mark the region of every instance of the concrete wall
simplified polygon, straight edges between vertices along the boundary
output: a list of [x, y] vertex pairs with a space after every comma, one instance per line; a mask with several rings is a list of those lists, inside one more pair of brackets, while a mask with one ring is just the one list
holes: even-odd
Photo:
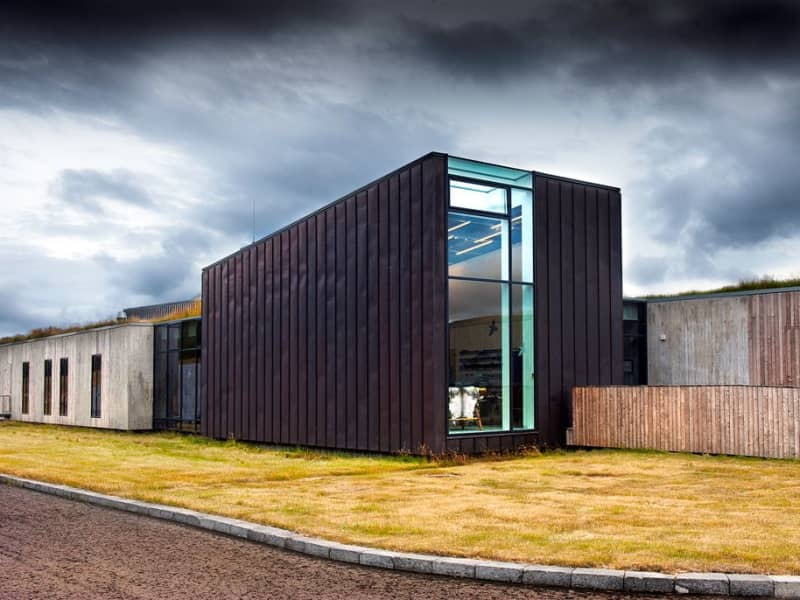
[[748, 319], [748, 296], [728, 296], [722, 297], [659, 302], [649, 302], [647, 307], [648, 384], [657, 385], [749, 384]]
[[666, 301], [648, 302], [647, 309], [648, 382], [653, 385], [714, 385], [733, 384], [775, 386], [800, 386], [800, 289], [789, 289]]
[[[12, 419], [24, 421], [128, 430], [152, 429], [153, 369], [153, 325], [136, 323], [102, 328], [0, 346], [0, 394], [11, 394]], [[102, 355], [101, 386], [101, 418], [91, 418], [91, 357], [94, 353]], [[60, 358], [68, 358], [68, 415], [59, 417], [59, 362]], [[51, 415], [43, 415], [44, 359], [53, 359]], [[29, 361], [29, 411], [27, 415], [21, 414], [22, 396], [22, 364]]]

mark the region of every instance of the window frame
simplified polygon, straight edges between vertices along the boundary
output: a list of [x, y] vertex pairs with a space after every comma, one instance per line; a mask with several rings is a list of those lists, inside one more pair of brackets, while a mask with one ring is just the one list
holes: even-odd
[[68, 404], [69, 396], [68, 392], [69, 384], [69, 361], [67, 357], [61, 357], [59, 363], [59, 416], [63, 417], [68, 416]]
[[90, 418], [97, 419], [102, 418], [102, 385], [101, 381], [102, 375], [102, 354], [98, 354], [91, 355], [90, 376]]
[[52, 416], [52, 359], [44, 359], [43, 384], [43, 416]]
[[[445, 437], [455, 439], [465, 436], [487, 436], [537, 432], [537, 415], [538, 395], [536, 391], [537, 337], [538, 321], [535, 309], [536, 287], [536, 264], [535, 255], [532, 261], [532, 281], [519, 281], [514, 279], [512, 228], [512, 189], [519, 189], [531, 193], [531, 220], [532, 250], [535, 254], [535, 199], [532, 180], [530, 188], [448, 173], [445, 178], [446, 196], [446, 224], [451, 213], [456, 213], [484, 217], [505, 219], [508, 232], [508, 241], [505, 259], [508, 277], [495, 279], [482, 277], [450, 276], [449, 241], [446, 236], [445, 243], [447, 248], [444, 271], [446, 284], [445, 293], [447, 328], [445, 339], [445, 363], [447, 367], [447, 384], [449, 388], [450, 370], [450, 280], [472, 281], [498, 284], [507, 287], [507, 309], [509, 317], [509, 330], [514, 315], [513, 308], [513, 286], [527, 286], [532, 291], [534, 299], [533, 314], [533, 370], [531, 374], [533, 381], [532, 427], [513, 427], [512, 398], [509, 398], [509, 428], [492, 431], [451, 432], [449, 419], [445, 424]], [[506, 213], [501, 213], [461, 207], [451, 205], [451, 181], [476, 184], [504, 189], [506, 194]], [[502, 350], [511, 357], [513, 353], [513, 337], [510, 330], [506, 343], [509, 347]], [[513, 383], [508, 386], [509, 394], [513, 388]], [[501, 274], [505, 268], [501, 265]], [[525, 270], [520, 268], [520, 274]], [[513, 368], [509, 363], [508, 368]]]
[[23, 361], [22, 366], [21, 395], [21, 414], [28, 415], [30, 411], [30, 361]]

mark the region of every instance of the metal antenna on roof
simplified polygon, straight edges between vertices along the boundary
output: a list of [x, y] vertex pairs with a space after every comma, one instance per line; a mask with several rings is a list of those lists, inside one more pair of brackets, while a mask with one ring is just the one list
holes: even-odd
[[255, 218], [256, 204], [255, 197], [253, 197], [252, 204], [252, 241], [254, 244], [255, 240], [255, 226], [256, 228]]

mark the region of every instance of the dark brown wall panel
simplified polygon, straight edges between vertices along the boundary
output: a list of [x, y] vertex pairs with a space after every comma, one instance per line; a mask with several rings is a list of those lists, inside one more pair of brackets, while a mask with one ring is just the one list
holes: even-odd
[[572, 386], [622, 382], [622, 312], [620, 200], [619, 190], [535, 174], [536, 354], [537, 432], [530, 434], [479, 435], [447, 439], [446, 413], [447, 248], [446, 157], [430, 155], [205, 269], [203, 277], [204, 320], [202, 385], [204, 434], [219, 438], [231, 436], [252, 441], [374, 451], [503, 451], [536, 442], [559, 445], [570, 422], [569, 399]]
[[[213, 289], [210, 285], [210, 276], [208, 271], [204, 271], [201, 278], [202, 288], [201, 298], [202, 304], [201, 321], [200, 325], [201, 329], [201, 338], [211, 335], [212, 339], [209, 344], [213, 346], [213, 334], [208, 331], [206, 324], [211, 322], [208, 311], [212, 304], [210, 297], [213, 293]], [[200, 410], [201, 418], [208, 419], [208, 407], [207, 403], [209, 383], [209, 374], [207, 370], [200, 367]]]
[[306, 286], [305, 312], [307, 320], [306, 325], [307, 342], [306, 347], [306, 355], [305, 394], [308, 399], [306, 422], [308, 444], [317, 445], [317, 408], [316, 373], [317, 348], [316, 299], [317, 295], [316, 286], [316, 263], [317, 259], [316, 236], [316, 216], [312, 216], [307, 223]]
[[541, 442], [550, 445], [563, 445], [566, 428], [571, 424], [570, 403], [571, 389], [577, 385], [622, 384], [622, 294], [620, 204], [619, 190], [542, 175], [535, 175], [536, 263], [536, 317], [537, 337], [536, 360], [537, 426]]
[[204, 321], [203, 356], [204, 434], [219, 438], [232, 437], [251, 441], [377, 451], [420, 451], [422, 447], [440, 451], [446, 448], [445, 382], [446, 280], [446, 157], [432, 154], [203, 270]]
[[368, 189], [367, 206], [367, 226], [365, 231], [366, 255], [368, 263], [364, 265], [363, 271], [367, 274], [367, 294], [365, 299], [367, 314], [367, 326], [365, 330], [368, 344], [365, 350], [368, 362], [366, 367], [368, 410], [369, 416], [367, 446], [370, 451], [377, 451], [381, 450], [380, 437], [381, 398], [380, 391], [380, 307], [378, 294], [380, 273], [378, 265], [379, 257], [379, 187], [375, 185]]

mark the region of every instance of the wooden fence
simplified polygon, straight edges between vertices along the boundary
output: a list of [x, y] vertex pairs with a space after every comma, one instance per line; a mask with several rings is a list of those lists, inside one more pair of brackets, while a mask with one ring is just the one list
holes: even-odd
[[615, 386], [577, 387], [573, 389], [573, 426], [567, 441], [576, 446], [655, 449], [660, 450], [782, 458], [800, 458], [800, 387], [776, 387], [724, 385], [720, 386]]

